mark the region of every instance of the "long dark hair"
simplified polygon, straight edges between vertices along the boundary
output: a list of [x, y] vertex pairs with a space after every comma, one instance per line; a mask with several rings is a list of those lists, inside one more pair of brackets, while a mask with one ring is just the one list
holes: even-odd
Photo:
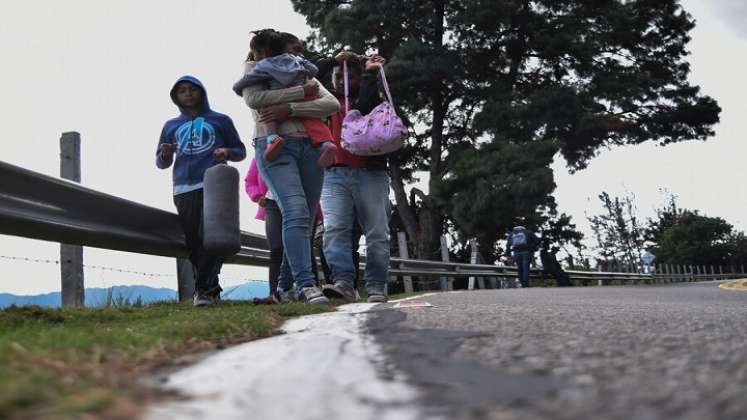
[[253, 35], [250, 41], [250, 50], [247, 57], [247, 61], [256, 61], [256, 57], [254, 53], [261, 50], [268, 57], [279, 55], [285, 52], [285, 43], [281, 33], [273, 29], [268, 28], [250, 32], [251, 35]]

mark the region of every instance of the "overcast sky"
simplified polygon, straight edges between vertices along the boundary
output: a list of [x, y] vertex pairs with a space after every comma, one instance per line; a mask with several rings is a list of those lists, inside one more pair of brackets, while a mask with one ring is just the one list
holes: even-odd
[[[82, 182], [85, 186], [173, 212], [170, 171], [157, 170], [152, 158], [163, 122], [177, 113], [167, 94], [172, 84], [181, 74], [194, 74], [205, 83], [213, 108], [231, 116], [248, 147], [252, 130], [250, 116], [242, 101], [229, 90], [238, 75], [248, 47], [248, 30], [271, 27], [305, 36], [308, 32], [304, 18], [294, 13], [290, 1], [233, 1], [115, 0], [100, 2], [78, 0], [56, 1], [26, 0], [22, 2], [0, 1], [0, 49], [3, 53], [3, 76], [0, 80], [0, 117], [5, 127], [1, 160], [57, 177], [59, 170], [59, 137], [63, 131], [79, 131], [82, 136]], [[555, 165], [558, 188], [556, 195], [562, 211], [569, 212], [583, 229], [589, 229], [584, 214], [599, 212], [596, 195], [603, 190], [615, 194], [635, 192], [642, 214], [648, 214], [664, 199], [659, 190], [665, 188], [678, 195], [683, 206], [700, 209], [709, 215], [722, 217], [744, 231], [747, 224], [743, 211], [747, 203], [741, 184], [745, 171], [743, 163], [747, 148], [741, 140], [747, 129], [741, 103], [747, 90], [742, 78], [746, 64], [747, 31], [744, 24], [747, 8], [742, 0], [689, 0], [682, 2], [698, 21], [691, 46], [692, 80], [717, 99], [724, 109], [715, 139], [660, 148], [649, 145], [607, 151], [593, 161], [587, 170], [569, 176], [561, 162]], [[53, 264], [31, 263], [0, 258], [0, 293], [33, 294], [59, 290], [59, 267]], [[172, 275], [175, 263], [170, 259], [86, 248], [84, 264]], [[0, 256], [58, 260], [60, 245], [0, 235]], [[86, 268], [86, 287], [137, 284], [175, 288], [176, 278], [128, 275]], [[225, 285], [239, 284], [248, 279], [265, 278], [265, 269], [226, 265], [222, 278]], [[253, 219], [255, 207], [246, 199], [242, 201], [242, 229], [263, 233], [263, 224]], [[249, 159], [236, 165], [243, 175]]]

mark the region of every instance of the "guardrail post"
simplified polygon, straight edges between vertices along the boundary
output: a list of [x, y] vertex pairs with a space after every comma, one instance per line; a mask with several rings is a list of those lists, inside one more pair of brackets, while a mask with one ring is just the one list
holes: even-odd
[[187, 301], [193, 298], [195, 290], [195, 280], [193, 268], [191, 261], [186, 258], [176, 258], [177, 271], [178, 293], [178, 299], [181, 301]]
[[672, 278], [668, 276], [667, 275], [666, 270], [665, 268], [666, 264], [660, 264], [656, 266], [656, 283], [664, 283], [671, 282]]
[[720, 276], [719, 278], [720, 280], [724, 280], [724, 275], [723, 266], [721, 265], [719, 265], [719, 272]]
[[[597, 282], [597, 286], [603, 286], [603, 281], [602, 279], [598, 279]], [[600, 264], [597, 265], [597, 270], [598, 272], [602, 272], [602, 265]]]
[[[470, 264], [477, 264], [478, 252], [478, 245], [476, 239], [471, 239], [470, 241], [471, 251]], [[474, 290], [475, 286], [475, 276], [469, 276], [468, 281], [468, 290]]]
[[[61, 244], [60, 249], [61, 293], [61, 301], [63, 306], [83, 306], [85, 302], [84, 275], [83, 266], [83, 247], [78, 245]], [[60, 177], [80, 184], [81, 178], [80, 145], [81, 139], [79, 132], [64, 132], [60, 139]]]
[[[440, 243], [441, 257], [443, 262], [450, 262], [450, 259], [448, 247], [445, 234], [440, 237]], [[441, 282], [441, 286], [442, 290], [453, 290], [453, 286], [454, 278], [452, 277], [447, 277], [445, 276], [440, 278]]]
[[[404, 259], [409, 259], [409, 255], [406, 236], [405, 232], [397, 232], [398, 244], [399, 252], [399, 256]], [[412, 278], [411, 276], [403, 276], [404, 290], [406, 293], [410, 293], [414, 291], [413, 287]]]

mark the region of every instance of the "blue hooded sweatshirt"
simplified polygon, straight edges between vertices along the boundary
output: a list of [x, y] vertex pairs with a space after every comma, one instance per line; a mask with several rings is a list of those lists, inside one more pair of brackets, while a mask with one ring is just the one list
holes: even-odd
[[[214, 156], [214, 151], [219, 148], [229, 148], [229, 161], [242, 161], [246, 156], [246, 148], [240, 139], [232, 120], [228, 116], [214, 111], [210, 108], [206, 91], [203, 85], [197, 78], [190, 76], [183, 76], [177, 80], [170, 92], [171, 99], [177, 106], [181, 112], [179, 116], [169, 120], [165, 123], [161, 133], [156, 153], [156, 166], [161, 169], [166, 169], [174, 163], [173, 176], [174, 195], [202, 189], [204, 173], [207, 169], [219, 163]], [[176, 98], [176, 86], [184, 80], [198, 87], [202, 92], [202, 107], [200, 113], [194, 117], [180, 106]], [[177, 144], [176, 153], [167, 159], [161, 154], [160, 147], [162, 143]]]

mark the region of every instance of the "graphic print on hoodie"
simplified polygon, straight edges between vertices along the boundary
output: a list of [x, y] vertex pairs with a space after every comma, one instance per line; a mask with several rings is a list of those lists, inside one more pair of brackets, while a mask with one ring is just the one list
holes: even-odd
[[[174, 164], [173, 173], [173, 194], [177, 195], [202, 188], [205, 171], [219, 162], [214, 158], [214, 151], [219, 148], [229, 148], [229, 161], [242, 161], [246, 155], [246, 148], [240, 139], [232, 120], [226, 115], [213, 111], [210, 107], [206, 91], [202, 83], [196, 78], [192, 76], [183, 76], [176, 81], [170, 92], [171, 99], [176, 104], [180, 111], [180, 116], [169, 120], [164, 124], [156, 151], [156, 164], [158, 168], [165, 169]], [[201, 111], [194, 117], [179, 105], [176, 99], [176, 86], [183, 81], [191, 83], [199, 88], [202, 93]], [[163, 157], [159, 149], [162, 143], [176, 144], [177, 148], [174, 155], [167, 159]]]

